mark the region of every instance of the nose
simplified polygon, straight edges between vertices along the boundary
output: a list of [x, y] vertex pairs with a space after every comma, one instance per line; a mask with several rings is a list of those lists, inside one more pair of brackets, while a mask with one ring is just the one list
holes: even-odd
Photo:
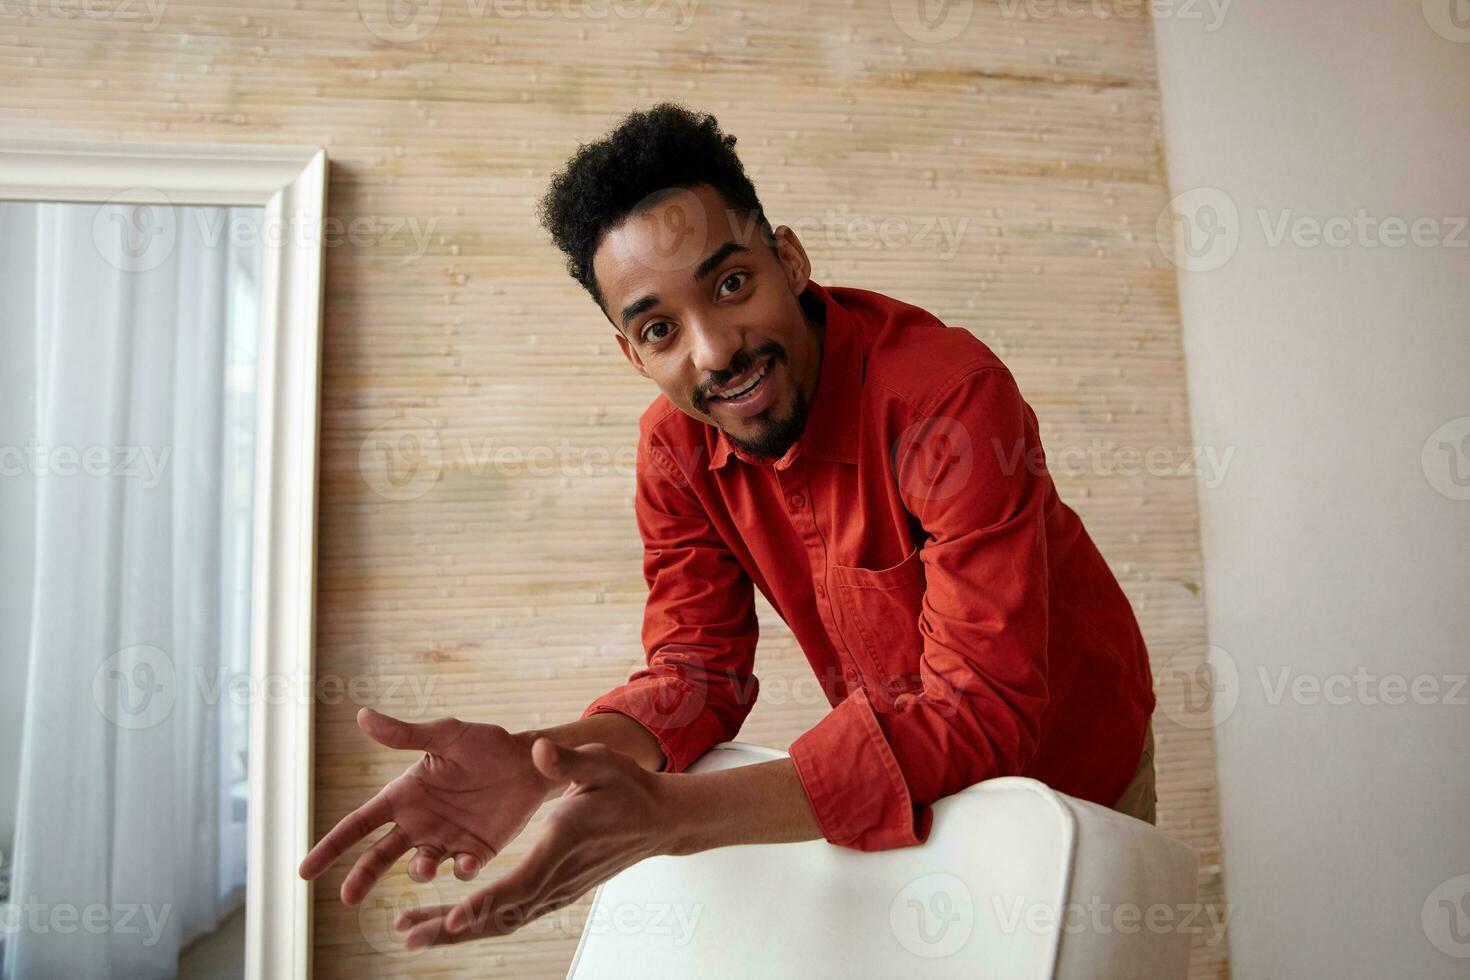
[[731, 368], [731, 362], [742, 349], [744, 341], [740, 331], [707, 322], [689, 324], [693, 336], [692, 353], [693, 365], [699, 373], [702, 385], [707, 383], [710, 375], [722, 373]]

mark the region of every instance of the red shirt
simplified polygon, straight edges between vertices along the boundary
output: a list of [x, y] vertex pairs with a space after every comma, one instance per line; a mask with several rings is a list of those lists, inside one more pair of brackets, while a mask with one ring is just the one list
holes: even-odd
[[759, 461], [734, 449], [718, 428], [685, 415], [661, 394], [641, 416], [634, 504], [649, 589], [642, 634], [648, 664], [585, 710], [627, 713], [655, 734], [668, 760], [664, 771], [681, 772], [718, 741], [734, 740], [756, 699], [757, 587], [794, 633], [833, 707], [788, 749], [827, 841], [863, 851], [923, 843], [929, 832], [932, 802], [988, 778], [1020, 774], [1103, 806], [1117, 802], [1136, 769], [1155, 699], [1146, 647], [1129, 602], [1075, 512], [1062, 502], [1046, 469], [1035, 416], [1002, 361], [967, 329], [946, 326], [926, 311], [868, 290], [811, 285], [801, 299], [811, 317], [825, 320], [820, 376], [802, 437], [779, 461]]

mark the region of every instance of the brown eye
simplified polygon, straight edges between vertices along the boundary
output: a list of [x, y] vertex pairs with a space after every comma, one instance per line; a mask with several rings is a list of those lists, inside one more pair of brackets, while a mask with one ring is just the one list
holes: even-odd
[[663, 339], [663, 336], [653, 337], [650, 336], [650, 331], [657, 327], [664, 327], [668, 326], [667, 321], [657, 321], [644, 327], [643, 336], [644, 342], [651, 342]]
[[732, 279], [739, 280], [742, 284], [749, 274], [744, 272], [732, 272], [725, 277], [721, 282], [722, 292], [724, 286], [729, 283]]

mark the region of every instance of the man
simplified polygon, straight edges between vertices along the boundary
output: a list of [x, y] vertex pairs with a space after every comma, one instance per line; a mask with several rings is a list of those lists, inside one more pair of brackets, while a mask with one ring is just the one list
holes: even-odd
[[[569, 725], [524, 733], [450, 719], [410, 725], [364, 708], [359, 724], [383, 745], [423, 751], [424, 757], [326, 835], [301, 864], [309, 879], [385, 822], [394, 828], [361, 855], [340, 889], [352, 905], [411, 847], [410, 876], [427, 881], [446, 858], [467, 881], [517, 834], [544, 800], [562, 795], [545, 834], [514, 869], [464, 902], [399, 916], [408, 947], [502, 934], [574, 899], [640, 859], [735, 844], [823, 839], [863, 851], [922, 844], [929, 833], [932, 802], [985, 779], [1018, 773], [1153, 822], [1152, 681], [1146, 650], [1129, 603], [1075, 513], [1060, 500], [1046, 469], [1035, 417], [1003, 362], [967, 329], [947, 327], [925, 311], [871, 291], [817, 285], [801, 243], [789, 227], [771, 228], [733, 147], [714, 120], [669, 104], [629, 116], [606, 139], [582, 147], [551, 185], [540, 212], [574, 275], [613, 325], [622, 354], [661, 391], [640, 420], [635, 503], [649, 593], [642, 631], [648, 663]], [[834, 710], [792, 743], [788, 759], [695, 775], [683, 771], [715, 743], [735, 738], [755, 700], [756, 587], [791, 627]]]

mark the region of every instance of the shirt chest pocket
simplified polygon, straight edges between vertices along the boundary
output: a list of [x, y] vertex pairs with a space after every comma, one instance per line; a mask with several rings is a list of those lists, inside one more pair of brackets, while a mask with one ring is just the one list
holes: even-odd
[[887, 704], [898, 694], [922, 687], [919, 666], [923, 645], [918, 626], [925, 587], [924, 567], [917, 546], [897, 564], [881, 569], [839, 565], [830, 565], [830, 576], [840, 627], [870, 700]]

